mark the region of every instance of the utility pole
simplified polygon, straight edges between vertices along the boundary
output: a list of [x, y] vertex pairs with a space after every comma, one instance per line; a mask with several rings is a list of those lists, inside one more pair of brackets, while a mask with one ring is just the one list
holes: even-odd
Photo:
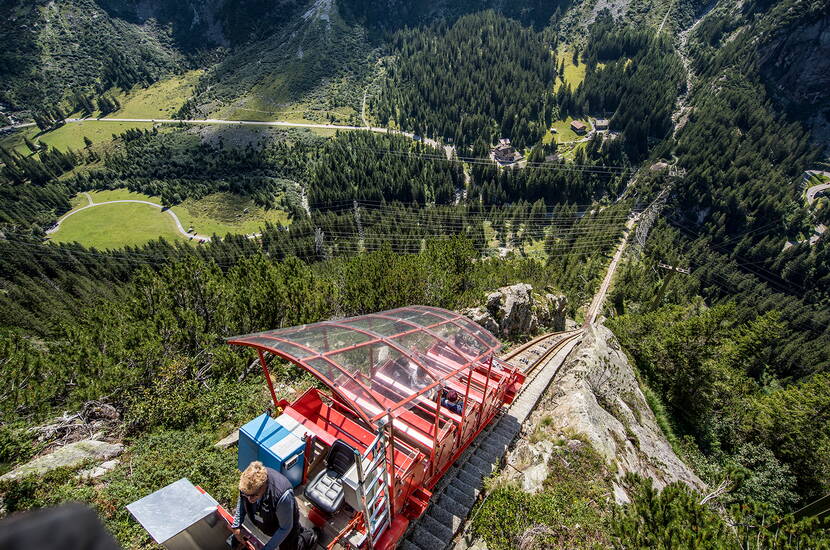
[[669, 271], [663, 279], [660, 287], [654, 298], [647, 308], [648, 312], [657, 308], [664, 298], [668, 285], [676, 273], [690, 274], [691, 272], [689, 268], [681, 268], [658, 262], [657, 267]]
[[324, 233], [320, 227], [316, 227], [315, 230], [315, 250], [317, 255], [320, 260], [324, 260], [328, 259], [326, 251], [324, 245]]
[[675, 165], [669, 166], [669, 180], [660, 192], [657, 197], [640, 216], [640, 221], [637, 226], [634, 239], [635, 249], [641, 253], [644, 249], [650, 230], [665, 206], [670, 193], [677, 181], [684, 179], [686, 175], [686, 170]]
[[356, 245], [357, 251], [364, 251], [365, 247], [365, 238], [364, 229], [362, 223], [359, 205], [358, 201], [354, 199], [353, 204], [353, 209], [355, 221], [357, 229], [358, 239]]

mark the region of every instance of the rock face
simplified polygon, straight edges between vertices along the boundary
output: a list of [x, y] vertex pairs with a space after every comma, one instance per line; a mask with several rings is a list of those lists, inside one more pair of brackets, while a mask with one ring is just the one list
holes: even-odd
[[50, 454], [39, 457], [14, 469], [0, 477], [0, 481], [9, 481], [32, 475], [41, 475], [57, 468], [77, 466], [88, 460], [105, 461], [112, 459], [123, 452], [123, 444], [113, 444], [95, 440], [87, 439], [67, 445]]
[[485, 306], [463, 310], [463, 314], [498, 336], [510, 338], [532, 333], [543, 327], [556, 331], [564, 330], [567, 301], [564, 296], [536, 293], [530, 284], [517, 284], [511, 286], [503, 287], [487, 295]]
[[[672, 482], [680, 481], [697, 490], [703, 490], [706, 486], [676, 455], [660, 429], [635, 377], [633, 370], [612, 332], [604, 326], [595, 326], [586, 330], [586, 335], [557, 375], [550, 389], [540, 402], [531, 419], [534, 426], [547, 416], [552, 428], [564, 433], [582, 434], [595, 450], [610, 463], [616, 463], [619, 478], [629, 471], [653, 479], [655, 487], [662, 488]], [[545, 456], [551, 453], [542, 441], [519, 451], [527, 456], [518, 457], [526, 464], [547, 463]], [[625, 501], [627, 497], [619, 485], [615, 490], [615, 499]], [[535, 490], [537, 476], [532, 476], [527, 489]]]
[[227, 436], [215, 444], [213, 448], [226, 449], [234, 445], [238, 444], [239, 438], [239, 430], [237, 429]]
[[103, 476], [117, 467], [119, 463], [119, 459], [114, 459], [105, 462], [93, 468], [84, 471], [79, 474], [79, 477], [83, 479], [97, 479]]

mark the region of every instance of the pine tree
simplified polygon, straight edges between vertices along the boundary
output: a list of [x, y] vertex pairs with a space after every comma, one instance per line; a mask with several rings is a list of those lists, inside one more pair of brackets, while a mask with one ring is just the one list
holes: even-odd
[[28, 149], [33, 153], [37, 153], [41, 149], [36, 144], [31, 141], [28, 137], [24, 135], [24, 142]]

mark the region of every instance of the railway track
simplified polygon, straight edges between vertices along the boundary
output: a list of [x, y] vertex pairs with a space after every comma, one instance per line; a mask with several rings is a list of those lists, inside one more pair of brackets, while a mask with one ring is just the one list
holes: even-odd
[[581, 333], [581, 329], [545, 334], [515, 348], [502, 356], [501, 360], [505, 361], [522, 369], [526, 375], [532, 372], [538, 365], [542, 363], [552, 354], [561, 343], [576, 334]]
[[473, 442], [433, 490], [432, 504], [418, 521], [414, 522], [399, 546], [400, 550], [445, 550], [453, 544], [453, 540], [464, 525], [483, 487], [483, 479], [498, 467], [508, 448], [521, 431], [521, 427], [547, 389], [559, 368], [579, 341], [583, 333], [582, 329], [543, 335], [503, 355], [501, 359], [522, 368], [527, 377], [514, 402], [492, 421]]

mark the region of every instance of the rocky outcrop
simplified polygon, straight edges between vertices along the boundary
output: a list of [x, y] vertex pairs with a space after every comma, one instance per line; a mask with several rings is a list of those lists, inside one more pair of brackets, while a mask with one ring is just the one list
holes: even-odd
[[[543, 426], [552, 433], [569, 434], [584, 439], [610, 464], [614, 463], [619, 478], [629, 471], [651, 479], [657, 489], [679, 480], [700, 491], [706, 486], [675, 454], [659, 426], [640, 388], [631, 366], [612, 332], [604, 326], [592, 326], [586, 330], [586, 335], [557, 375], [546, 396], [542, 399], [529, 422], [530, 426]], [[526, 490], [537, 490], [543, 480], [544, 467], [553, 451], [552, 442], [543, 440], [518, 446], [508, 459], [525, 465]], [[616, 486], [615, 499], [625, 502], [627, 498], [622, 487]], [[578, 439], [567, 444], [579, 445]]]
[[123, 444], [113, 444], [95, 440], [87, 439], [67, 445], [47, 455], [41, 456], [16, 468], [0, 477], [0, 481], [10, 481], [33, 475], [42, 475], [50, 471], [64, 467], [77, 467], [87, 461], [107, 461], [123, 453]]
[[503, 287], [487, 295], [485, 306], [462, 310], [463, 314], [496, 335], [507, 338], [513, 338], [534, 333], [543, 328], [555, 331], [565, 330], [565, 310], [568, 302], [565, 296], [534, 292], [530, 284], [517, 284], [511, 286]]

